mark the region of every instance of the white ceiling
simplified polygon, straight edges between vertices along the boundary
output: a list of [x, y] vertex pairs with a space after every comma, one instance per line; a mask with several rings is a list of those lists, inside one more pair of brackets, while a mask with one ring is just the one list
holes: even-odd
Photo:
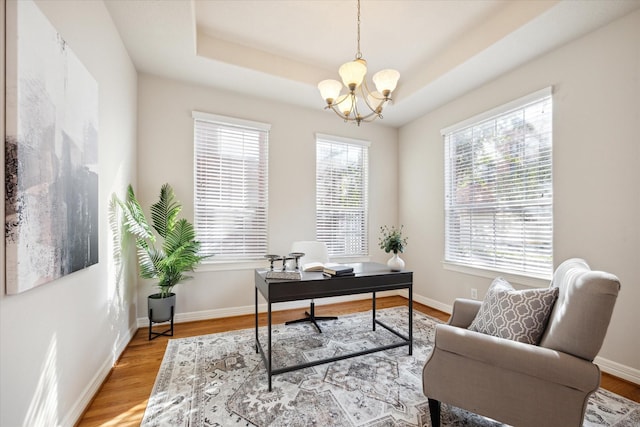
[[[320, 110], [325, 106], [316, 87], [318, 81], [329, 78], [339, 79], [336, 71], [340, 65], [354, 58], [356, 51], [356, 0], [106, 0], [106, 4], [138, 71], [287, 102], [292, 104]], [[515, 67], [640, 7], [640, 0], [361, 0], [361, 50], [368, 63], [369, 76], [382, 68], [395, 68], [402, 74], [394, 95], [394, 104], [385, 108], [383, 124], [400, 126]]]

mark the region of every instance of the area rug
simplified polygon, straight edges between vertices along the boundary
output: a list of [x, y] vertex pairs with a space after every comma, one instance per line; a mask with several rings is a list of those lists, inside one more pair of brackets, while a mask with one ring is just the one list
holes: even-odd
[[[427, 398], [422, 394], [421, 374], [423, 365], [432, 347], [434, 327], [440, 321], [414, 311], [414, 339], [413, 356], [408, 356], [407, 346], [273, 376], [273, 390], [269, 393], [266, 370], [260, 356], [255, 350], [255, 330], [251, 329], [180, 339], [170, 339], [141, 426], [320, 426], [365, 426], [369, 427], [414, 426], [430, 426]], [[324, 323], [323, 334], [318, 333], [310, 324], [277, 325], [273, 327], [273, 354], [274, 368], [296, 364], [397, 341], [397, 337], [379, 326], [375, 332], [371, 330], [371, 312], [341, 316], [338, 320]], [[600, 388], [590, 399], [583, 426], [640, 426], [640, 405]], [[502, 424], [451, 406], [442, 404], [442, 426], [498, 427]], [[407, 331], [407, 307], [396, 307], [377, 311], [379, 320], [401, 331]], [[266, 343], [266, 327], [260, 329], [261, 342]]]

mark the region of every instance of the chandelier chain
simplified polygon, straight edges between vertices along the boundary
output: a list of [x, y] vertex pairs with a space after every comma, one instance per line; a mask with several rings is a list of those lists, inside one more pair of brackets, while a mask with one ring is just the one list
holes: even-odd
[[360, 0], [358, 0], [357, 3], [357, 48], [356, 59], [361, 59], [362, 55], [360, 45], [360, 26], [361, 22], [360, 17]]

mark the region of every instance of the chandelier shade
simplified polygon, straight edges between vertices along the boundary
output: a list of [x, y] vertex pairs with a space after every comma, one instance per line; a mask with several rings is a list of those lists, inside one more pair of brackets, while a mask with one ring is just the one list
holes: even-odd
[[337, 104], [340, 112], [346, 117], [350, 115], [353, 108], [354, 103], [357, 102], [356, 97], [349, 94], [345, 94], [340, 97]]
[[[331, 109], [346, 122], [355, 122], [358, 126], [362, 122], [369, 122], [382, 117], [383, 107], [391, 100], [390, 95], [396, 89], [400, 74], [397, 70], [387, 69], [374, 73], [373, 80], [377, 91], [370, 91], [366, 80], [367, 66], [360, 50], [360, 0], [357, 0], [357, 52], [354, 60], [345, 63], [340, 66], [338, 73], [342, 81], [330, 79], [319, 82], [318, 88], [322, 97], [326, 103], [325, 109]], [[346, 93], [342, 94], [342, 87], [346, 88]], [[360, 93], [356, 97], [356, 92]]]
[[363, 61], [356, 60], [345, 63], [339, 69], [339, 75], [341, 76], [343, 84], [350, 90], [354, 90], [361, 85], [367, 72], [367, 68]]
[[386, 69], [378, 72], [374, 75], [372, 79], [376, 87], [377, 91], [383, 94], [390, 94], [396, 88], [400, 75], [398, 71], [391, 69]]
[[321, 81], [318, 85], [322, 98], [329, 104], [338, 99], [339, 96], [342, 89], [342, 83], [336, 80], [329, 79]]

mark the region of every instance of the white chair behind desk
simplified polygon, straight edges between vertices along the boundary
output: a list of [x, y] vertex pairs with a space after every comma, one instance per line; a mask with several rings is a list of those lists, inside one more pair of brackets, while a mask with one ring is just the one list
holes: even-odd
[[[300, 259], [300, 268], [303, 269], [306, 264], [313, 262], [319, 262], [324, 264], [329, 262], [328, 250], [324, 242], [314, 241], [297, 241], [292, 244], [291, 252], [298, 252], [306, 254]], [[300, 319], [286, 322], [285, 325], [304, 322], [310, 322], [315, 326], [319, 333], [323, 333], [317, 322], [318, 321], [335, 320], [338, 318], [334, 316], [315, 316], [315, 305], [314, 300], [311, 300], [309, 312], [305, 312], [305, 317]]]

